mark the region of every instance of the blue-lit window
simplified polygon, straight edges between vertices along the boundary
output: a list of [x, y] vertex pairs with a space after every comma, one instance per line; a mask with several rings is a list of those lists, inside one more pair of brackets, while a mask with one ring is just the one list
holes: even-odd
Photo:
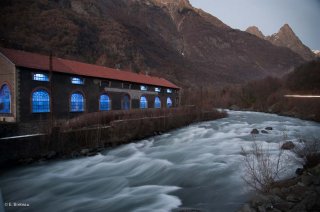
[[166, 89], [167, 93], [172, 93], [172, 89], [167, 89], [167, 91]]
[[141, 91], [147, 91], [147, 86], [143, 85], [141, 85], [140, 88]]
[[84, 110], [84, 106], [85, 102], [84, 97], [80, 92], [76, 92], [71, 95], [71, 109], [70, 107], [71, 112], [83, 112]]
[[167, 100], [167, 108], [171, 108], [172, 106], [172, 101], [170, 97], [168, 97]]
[[148, 108], [148, 102], [145, 96], [142, 96], [140, 99], [140, 107], [141, 109], [145, 109]]
[[33, 80], [38, 81], [43, 81], [48, 82], [49, 80], [49, 78], [47, 74], [38, 73], [34, 73], [33, 76]]
[[131, 103], [130, 105], [130, 99], [129, 95], [124, 95], [126, 96], [123, 96], [121, 104], [121, 108], [124, 110], [129, 110], [130, 108]]
[[0, 113], [5, 114], [9, 114], [11, 111], [11, 97], [10, 90], [7, 84], [5, 84], [1, 87], [0, 92]]
[[71, 83], [74, 84], [79, 85], [83, 85], [84, 83], [84, 79], [79, 77], [71, 77]]
[[155, 92], [161, 92], [161, 88], [156, 87], [155, 90]]
[[102, 94], [100, 97], [99, 101], [100, 107], [100, 111], [109, 111], [111, 108], [111, 102], [109, 96], [105, 94]]
[[35, 91], [32, 94], [32, 112], [35, 113], [46, 113], [50, 112], [50, 98], [49, 94], [46, 90], [40, 89]]
[[157, 108], [161, 108], [161, 101], [159, 97], [155, 97], [154, 107]]

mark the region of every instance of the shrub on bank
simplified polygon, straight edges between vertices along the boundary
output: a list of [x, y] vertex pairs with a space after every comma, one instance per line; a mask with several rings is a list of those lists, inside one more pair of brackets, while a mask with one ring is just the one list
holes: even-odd
[[292, 141], [288, 141], [279, 146], [279, 153], [275, 156], [271, 154], [270, 150], [262, 148], [262, 144], [255, 141], [253, 141], [251, 148], [247, 149], [241, 148], [242, 155], [244, 155], [244, 162], [245, 174], [242, 179], [253, 189], [259, 192], [265, 193], [269, 193], [274, 187], [280, 179], [279, 177], [285, 170], [287, 158], [283, 154], [285, 150], [291, 151], [302, 160], [299, 160], [304, 169], [299, 169], [299, 173], [304, 170], [307, 170], [317, 166], [320, 164], [320, 140], [316, 139], [307, 141], [305, 140], [300, 140], [299, 145], [295, 145]]
[[67, 121], [61, 126], [62, 131], [63, 130], [75, 129], [87, 127], [102, 126], [110, 125], [110, 123], [114, 121], [121, 120], [139, 119], [146, 118], [167, 117], [174, 116], [178, 117], [179, 116], [183, 117], [184, 116], [190, 118], [191, 115], [195, 121], [208, 120], [212, 120], [225, 117], [227, 113], [223, 112], [220, 112], [214, 109], [208, 110], [200, 109], [194, 106], [184, 106], [186, 107], [173, 108], [167, 109], [169, 108], [159, 109], [138, 109], [127, 111], [120, 110], [118, 111], [108, 111], [91, 113], [85, 114]]

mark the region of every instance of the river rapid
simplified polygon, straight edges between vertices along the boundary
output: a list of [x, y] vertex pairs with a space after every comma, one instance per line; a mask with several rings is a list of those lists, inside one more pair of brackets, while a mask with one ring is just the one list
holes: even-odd
[[[92, 212], [96, 211], [117, 212], [154, 212], [177, 211], [181, 208], [195, 208], [204, 211], [235, 211], [250, 198], [251, 191], [241, 177], [245, 172], [241, 147], [250, 148], [254, 140], [260, 143], [275, 156], [279, 151], [279, 144], [285, 140], [290, 140], [297, 143], [299, 138], [320, 138], [320, 125], [314, 122], [310, 122], [297, 119], [262, 113], [229, 111], [229, 117], [214, 121], [199, 123], [158, 136], [105, 151], [95, 156], [83, 158], [45, 162], [19, 168], [0, 174], [0, 186], [5, 203], [27, 203], [29, 207], [5, 207], [6, 211], [58, 212], [63, 211]], [[287, 170], [282, 177], [291, 177], [299, 165], [292, 153], [286, 151], [286, 156], [291, 158], [290, 162], [286, 162]], [[253, 128], [261, 130], [267, 127], [273, 127], [267, 134], [259, 134], [254, 138], [250, 133]]]

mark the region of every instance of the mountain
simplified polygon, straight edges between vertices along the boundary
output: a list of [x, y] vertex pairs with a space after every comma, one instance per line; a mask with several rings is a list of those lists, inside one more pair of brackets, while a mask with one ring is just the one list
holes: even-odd
[[261, 31], [260, 31], [258, 27], [254, 26], [251, 26], [247, 28], [246, 31], [247, 32], [258, 37], [258, 38], [265, 39], [265, 37]]
[[[285, 78], [286, 82], [286, 86], [292, 91], [299, 93], [317, 94], [318, 95], [320, 91], [320, 60], [314, 60], [300, 66], [290, 73]], [[318, 110], [319, 112], [320, 114], [320, 110]]]
[[314, 55], [310, 49], [301, 42], [301, 41], [296, 35], [288, 24], [283, 25], [278, 32], [278, 33], [272, 35], [265, 38], [275, 45], [280, 46], [286, 47], [297, 53], [301, 56], [306, 60], [310, 60], [314, 59]]
[[239, 86], [227, 86], [221, 89], [216, 89], [213, 99], [216, 100], [212, 103], [218, 108], [238, 108], [270, 113], [270, 112], [289, 116], [293, 116], [298, 118], [307, 119], [319, 122], [320, 120], [320, 101], [316, 98], [284, 98], [284, 95], [292, 94], [297, 95], [312, 95], [317, 96], [320, 92], [320, 60], [312, 60], [314, 61], [309, 61], [301, 65], [291, 72], [282, 78], [266, 77], [267, 78], [252, 81]]
[[268, 41], [277, 46], [284, 47], [286, 47], [290, 49], [298, 54], [303, 58], [308, 61], [315, 59], [315, 57], [313, 53], [308, 47], [304, 45], [301, 41], [296, 35], [292, 29], [288, 24], [284, 24], [277, 33], [274, 34], [270, 36], [264, 36], [260, 30], [257, 27], [253, 26], [250, 27], [245, 31], [256, 36], [262, 39], [268, 40]]
[[305, 61], [299, 55], [286, 48], [275, 46], [266, 41], [239, 30], [232, 29], [215, 17], [199, 9], [192, 7], [188, 0], [32, 0], [0, 0], [0, 46], [47, 54], [51, 52], [56, 56], [123, 69], [130, 69], [136, 72], [147, 72], [152, 75], [164, 77], [185, 88], [189, 87], [210, 86], [216, 87], [228, 83], [240, 83], [270, 75], [281, 76]]
[[317, 56], [315, 57], [320, 57], [320, 50], [313, 50], [313, 53]]

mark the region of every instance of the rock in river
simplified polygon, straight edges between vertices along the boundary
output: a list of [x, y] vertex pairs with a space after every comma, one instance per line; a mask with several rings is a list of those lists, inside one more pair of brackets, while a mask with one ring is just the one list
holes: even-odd
[[251, 132], [251, 134], [259, 134], [259, 130], [257, 129], [253, 129]]

